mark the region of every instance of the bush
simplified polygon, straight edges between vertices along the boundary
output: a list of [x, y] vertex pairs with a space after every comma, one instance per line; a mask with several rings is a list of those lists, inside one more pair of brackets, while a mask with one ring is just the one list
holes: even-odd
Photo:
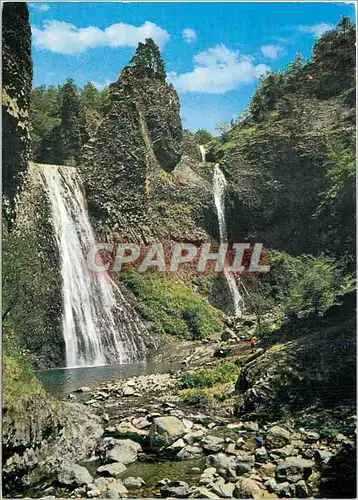
[[192, 340], [205, 338], [210, 335], [221, 331], [221, 324], [219, 312], [214, 309], [207, 301], [183, 283], [174, 281], [165, 275], [151, 274], [145, 276], [132, 272], [127, 272], [122, 277], [122, 281], [127, 288], [133, 292], [137, 301], [137, 308], [144, 318], [154, 323], [158, 332], [172, 334]]
[[212, 395], [204, 391], [198, 390], [185, 390], [181, 395], [182, 400], [185, 404], [199, 408], [201, 407], [205, 407], [209, 405], [214, 401]]
[[234, 382], [239, 374], [239, 369], [237, 365], [228, 361], [210, 370], [201, 369], [201, 370], [184, 373], [178, 384], [178, 389], [186, 389], [195, 388], [212, 387], [216, 384]]

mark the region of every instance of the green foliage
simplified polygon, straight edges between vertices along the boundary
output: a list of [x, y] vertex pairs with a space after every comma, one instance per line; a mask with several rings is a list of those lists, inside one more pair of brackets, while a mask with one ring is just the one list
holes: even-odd
[[123, 284], [136, 295], [138, 311], [148, 320], [154, 323], [158, 332], [171, 334], [190, 339], [200, 339], [222, 330], [218, 312], [205, 300], [183, 283], [174, 281], [165, 275], [153, 274], [142, 275], [127, 271], [122, 277]]
[[198, 129], [194, 134], [194, 138], [196, 143], [200, 145], [204, 145], [210, 142], [214, 138], [212, 134], [208, 131], [204, 129]]
[[200, 390], [191, 389], [181, 392], [180, 396], [183, 402], [187, 405], [192, 406], [198, 408], [204, 408], [208, 406], [213, 403], [213, 396], [207, 392]]
[[134, 67], [135, 72], [139, 75], [144, 75], [156, 78], [164, 82], [166, 78], [165, 64], [161, 56], [159, 48], [151, 38], [147, 38], [144, 43], [139, 43], [134, 56], [131, 60], [129, 64], [130, 67]]
[[187, 372], [183, 374], [178, 384], [178, 389], [186, 389], [210, 387], [220, 383], [229, 383], [235, 381], [239, 373], [239, 368], [235, 363], [227, 362], [219, 365], [212, 369], [199, 369], [201, 370]]
[[273, 279], [273, 289], [276, 294], [276, 298], [279, 302], [288, 316], [293, 314], [299, 317], [304, 317], [313, 312], [319, 315], [323, 315], [328, 308], [339, 302], [339, 297], [352, 291], [355, 287], [353, 278], [349, 275], [344, 275], [333, 258], [325, 256], [315, 257], [309, 255], [305, 255], [298, 257], [293, 257], [281, 252], [271, 252], [271, 259]]

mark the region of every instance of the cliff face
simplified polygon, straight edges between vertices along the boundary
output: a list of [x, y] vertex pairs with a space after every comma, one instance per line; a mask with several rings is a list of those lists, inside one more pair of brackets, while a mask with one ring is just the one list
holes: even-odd
[[27, 4], [14, 2], [3, 4], [2, 29], [3, 66], [2, 77], [2, 109], [3, 131], [3, 146], [2, 153], [4, 210], [9, 228], [13, 224], [14, 214], [15, 198], [21, 187], [21, 180], [28, 167], [30, 142], [29, 129], [29, 103], [32, 80], [31, 39], [31, 30], [28, 20], [29, 16]]
[[[147, 242], [159, 233], [163, 236], [172, 236], [180, 231], [173, 227], [173, 209], [178, 215], [185, 204], [191, 214], [183, 221], [182, 232], [191, 229], [195, 232], [197, 199], [187, 186], [193, 183], [194, 190], [198, 184], [208, 189], [207, 183], [192, 171], [189, 158], [182, 158], [182, 128], [179, 114], [180, 108], [177, 94], [173, 87], [165, 82], [164, 64], [160, 57], [159, 50], [151, 40], [147, 40], [145, 44], [140, 44], [136, 53], [129, 65], [123, 69], [117, 82], [110, 86], [111, 105], [94, 138], [84, 147], [82, 161], [86, 184], [87, 197], [91, 214], [104, 230], [137, 242]], [[199, 230], [202, 237], [204, 230]]]

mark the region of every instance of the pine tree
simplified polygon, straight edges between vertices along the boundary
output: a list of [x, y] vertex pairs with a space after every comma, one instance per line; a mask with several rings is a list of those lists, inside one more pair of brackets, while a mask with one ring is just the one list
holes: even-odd
[[145, 43], [139, 43], [136, 52], [134, 56], [130, 62], [130, 66], [134, 67], [135, 72], [138, 74], [142, 74], [164, 81], [166, 77], [165, 64], [161, 56], [159, 48], [151, 38], [145, 39]]

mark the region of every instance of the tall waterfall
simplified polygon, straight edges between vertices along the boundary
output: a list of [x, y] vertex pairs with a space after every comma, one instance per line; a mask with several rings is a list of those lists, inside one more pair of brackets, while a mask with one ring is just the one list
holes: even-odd
[[[225, 217], [225, 193], [227, 184], [225, 177], [217, 163], [214, 168], [213, 184], [214, 196], [218, 219], [220, 236], [220, 243], [226, 243], [228, 239], [227, 229]], [[234, 276], [224, 267], [224, 274], [231, 294], [234, 306], [235, 316], [240, 317], [242, 316], [244, 309], [244, 302], [239, 290]]]
[[41, 165], [41, 175], [50, 200], [53, 224], [61, 262], [63, 306], [63, 333], [66, 350], [66, 367], [99, 365], [110, 363], [125, 363], [145, 360], [145, 347], [144, 337], [146, 330], [139, 317], [125, 299], [120, 290], [105, 272], [91, 274], [84, 264], [87, 253], [96, 242], [89, 219], [79, 177], [75, 168], [46, 165]]

